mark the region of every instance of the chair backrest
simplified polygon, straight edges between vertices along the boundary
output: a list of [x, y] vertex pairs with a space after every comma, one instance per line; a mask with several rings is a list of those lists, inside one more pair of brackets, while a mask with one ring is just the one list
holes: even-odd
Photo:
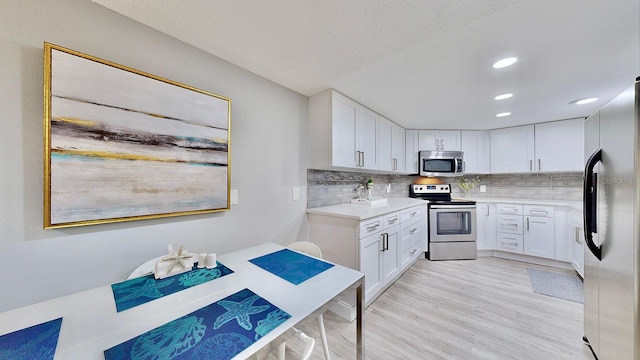
[[287, 247], [290, 249], [295, 250], [308, 255], [322, 259], [322, 253], [320, 248], [315, 244], [311, 242], [305, 241], [299, 241], [289, 244]]

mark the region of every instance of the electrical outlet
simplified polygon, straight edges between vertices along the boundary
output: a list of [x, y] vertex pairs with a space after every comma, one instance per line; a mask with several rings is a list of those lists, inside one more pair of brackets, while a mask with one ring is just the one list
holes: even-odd
[[487, 188], [486, 190], [486, 185], [481, 185], [480, 184], [479, 191], [483, 193], [486, 192]]
[[231, 205], [239, 204], [238, 203], [238, 190], [236, 189], [232, 189], [230, 195], [230, 199]]
[[292, 192], [292, 199], [295, 201], [300, 199], [300, 191], [299, 187], [293, 187]]

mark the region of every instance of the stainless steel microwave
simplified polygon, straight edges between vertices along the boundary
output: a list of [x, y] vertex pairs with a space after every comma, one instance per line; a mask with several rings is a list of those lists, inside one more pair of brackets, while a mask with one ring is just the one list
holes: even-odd
[[419, 151], [419, 175], [422, 176], [447, 177], [458, 176], [462, 176], [464, 172], [463, 151]]

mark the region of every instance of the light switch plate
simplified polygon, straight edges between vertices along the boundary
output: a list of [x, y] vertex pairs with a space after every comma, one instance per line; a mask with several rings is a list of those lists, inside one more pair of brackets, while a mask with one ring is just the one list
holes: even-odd
[[293, 187], [292, 192], [292, 199], [295, 200], [299, 200], [300, 198], [300, 191], [299, 187]]
[[238, 203], [238, 190], [236, 189], [232, 189], [230, 195], [230, 199], [231, 205], [239, 204]]

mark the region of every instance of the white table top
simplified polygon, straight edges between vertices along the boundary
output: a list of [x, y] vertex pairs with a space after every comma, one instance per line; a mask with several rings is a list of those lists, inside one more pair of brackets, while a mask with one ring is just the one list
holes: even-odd
[[386, 206], [373, 206], [357, 204], [343, 204], [307, 209], [307, 213], [345, 218], [360, 221], [419, 205], [425, 206], [428, 204], [424, 200], [411, 198], [388, 198]]
[[217, 260], [235, 272], [206, 283], [160, 298], [117, 314], [115, 303], [110, 285], [12, 310], [0, 314], [0, 335], [12, 332], [50, 320], [63, 317], [55, 359], [87, 359], [104, 359], [103, 351], [150, 330], [203, 307], [247, 287], [268, 301], [290, 314], [291, 318], [233, 358], [244, 359], [250, 356], [320, 308], [346, 289], [359, 282], [363, 274], [352, 269], [337, 265], [298, 285], [294, 285], [252, 264], [248, 260], [284, 248], [279, 245], [269, 243], [220, 256]]

